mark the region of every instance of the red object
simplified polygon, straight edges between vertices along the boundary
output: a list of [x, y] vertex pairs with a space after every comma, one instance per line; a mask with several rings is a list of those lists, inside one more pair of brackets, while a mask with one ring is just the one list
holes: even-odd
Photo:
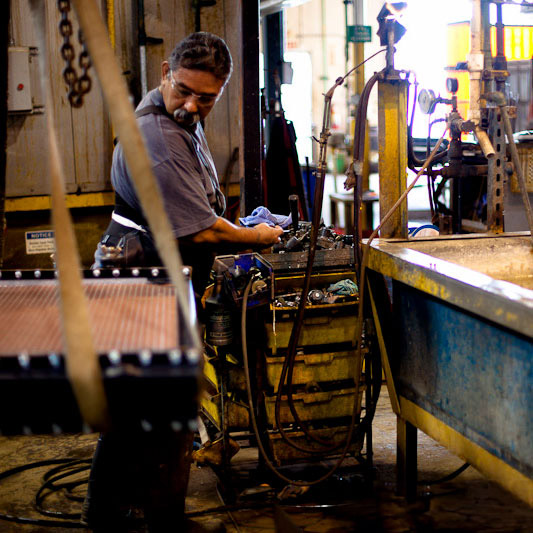
[[24, 88], [24, 84], [20, 83], [17, 86], [17, 90], [20, 91], [22, 91]]

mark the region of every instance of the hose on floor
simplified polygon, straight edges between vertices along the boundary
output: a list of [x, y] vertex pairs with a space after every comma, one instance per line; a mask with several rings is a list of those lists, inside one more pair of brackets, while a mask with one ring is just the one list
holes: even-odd
[[453, 480], [466, 470], [470, 465], [469, 463], [465, 462], [462, 466], [445, 476], [434, 480], [425, 480], [417, 481], [418, 485], [430, 486], [432, 485], [441, 484]]

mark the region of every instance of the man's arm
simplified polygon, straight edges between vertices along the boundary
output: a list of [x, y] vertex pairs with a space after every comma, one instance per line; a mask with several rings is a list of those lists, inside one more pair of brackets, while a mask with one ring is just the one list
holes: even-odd
[[222, 217], [218, 217], [214, 224], [210, 227], [185, 238], [186, 241], [198, 244], [219, 244], [217, 243], [244, 245], [251, 247], [267, 247], [279, 242], [283, 231], [279, 226], [272, 227], [267, 224], [263, 223], [251, 228], [237, 226]]

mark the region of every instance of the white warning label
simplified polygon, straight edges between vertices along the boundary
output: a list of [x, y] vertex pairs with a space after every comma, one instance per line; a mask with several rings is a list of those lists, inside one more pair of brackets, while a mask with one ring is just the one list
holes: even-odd
[[53, 253], [55, 250], [54, 231], [48, 230], [43, 231], [39, 231], [25, 232], [26, 254], [30, 254]]

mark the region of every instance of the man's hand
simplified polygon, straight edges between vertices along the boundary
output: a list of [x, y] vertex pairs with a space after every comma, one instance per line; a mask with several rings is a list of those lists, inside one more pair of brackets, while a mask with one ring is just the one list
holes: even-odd
[[265, 223], [262, 223], [255, 226], [254, 229], [257, 233], [257, 244], [264, 247], [267, 247], [280, 242], [280, 237], [283, 233], [283, 229], [279, 226], [272, 227]]
[[272, 227], [265, 223], [262, 223], [254, 227], [244, 227], [236, 226], [222, 217], [218, 217], [216, 221], [212, 226], [193, 235], [182, 238], [183, 240], [200, 244], [221, 244], [236, 245], [234, 249], [250, 248], [266, 248], [280, 241], [280, 236], [283, 232], [282, 228], [278, 226]]

